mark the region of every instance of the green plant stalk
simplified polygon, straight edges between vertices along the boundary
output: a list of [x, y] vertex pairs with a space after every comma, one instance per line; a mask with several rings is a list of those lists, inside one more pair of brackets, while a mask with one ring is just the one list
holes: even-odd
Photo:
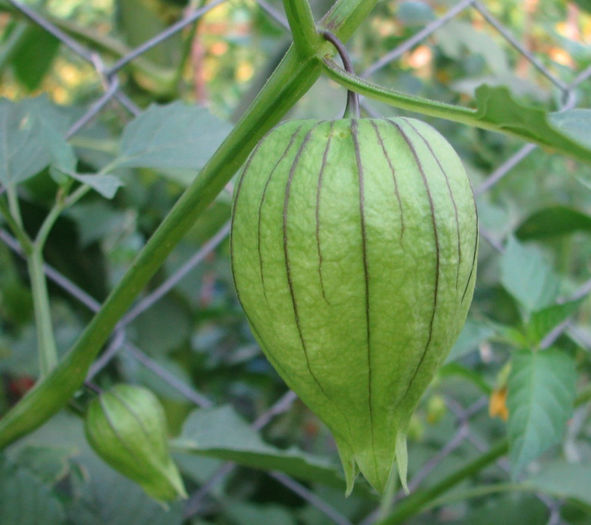
[[35, 239], [35, 246], [38, 250], [42, 251], [48, 236], [56, 221], [64, 210], [73, 205], [91, 190], [92, 188], [86, 184], [82, 184], [71, 194], [66, 197], [62, 195], [57, 197], [56, 202], [44, 220], [39, 230]]
[[14, 218], [5, 200], [0, 195], [0, 213], [4, 218], [6, 222], [18, 240], [26, 256], [32, 252], [32, 242], [26, 233], [17, 222]]
[[45, 275], [43, 269], [43, 263], [42, 249], [39, 245], [34, 245], [32, 252], [27, 258], [29, 276], [31, 284], [38, 345], [39, 368], [41, 378], [46, 377], [56, 366], [58, 362], [57, 351], [53, 332], [49, 299]]
[[284, 0], [283, 3], [285, 12], [292, 32], [294, 45], [296, 50], [301, 56], [305, 57], [314, 55], [321, 41], [321, 38], [316, 29], [311, 9], [308, 0]]
[[[443, 118], [472, 126], [484, 127], [475, 117], [476, 111], [468, 108], [435, 101], [421, 97], [406, 94], [386, 88], [350, 73], [344, 70], [329, 58], [323, 58], [324, 72], [332, 79], [344, 87], [365, 96], [405, 110], [414, 111], [430, 116]], [[495, 129], [491, 124], [487, 129]]]
[[[321, 43], [315, 56], [304, 58], [297, 54], [292, 46], [264, 87], [231, 133], [180, 198], [138, 256], [130, 268], [106, 300], [103, 306], [76, 342], [53, 371], [39, 382], [27, 395], [0, 420], [0, 449], [38, 427], [60, 409], [83, 383], [89, 367], [117, 323], [178, 242], [223, 188], [244, 161], [258, 140], [281, 119], [318, 78], [322, 70], [318, 57], [331, 51], [330, 44]], [[343, 40], [347, 40], [376, 4], [378, 0], [338, 0], [323, 20], [324, 25]]]
[[514, 492], [518, 491], [523, 492], [534, 492], [538, 489], [519, 483], [496, 483], [498, 484], [485, 485], [459, 492], [455, 492], [452, 494], [435, 499], [425, 506], [424, 510], [433, 508], [452, 503], [496, 493], [509, 492]]
[[403, 524], [411, 517], [417, 514], [428, 506], [430, 502], [463, 480], [475, 474], [495, 461], [508, 452], [509, 445], [507, 441], [503, 440], [484, 454], [469, 462], [465, 465], [448, 476], [438, 483], [422, 491], [413, 493], [405, 499], [401, 501], [390, 516], [378, 523], [378, 525], [392, 525]]
[[22, 216], [20, 210], [20, 206], [18, 200], [18, 196], [16, 191], [13, 185], [9, 183], [6, 186], [6, 193], [7, 195], [10, 214], [14, 221], [22, 231], [24, 231], [23, 227]]

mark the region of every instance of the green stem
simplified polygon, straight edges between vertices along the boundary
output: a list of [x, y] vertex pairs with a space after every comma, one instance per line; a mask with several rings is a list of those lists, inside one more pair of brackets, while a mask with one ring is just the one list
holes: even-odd
[[[409, 518], [421, 512], [444, 502], [444, 500], [436, 498], [463, 480], [475, 474], [508, 452], [509, 448], [508, 441], [504, 440], [484, 454], [473, 460], [451, 474], [435, 485], [422, 491], [414, 493], [402, 500], [389, 517], [381, 521], [376, 525], [394, 525], [403, 523]], [[573, 404], [577, 407], [591, 400], [591, 385], [580, 392]], [[469, 497], [485, 494], [494, 491], [503, 491], [508, 484], [500, 484], [489, 487], [482, 487], [480, 493], [477, 487], [473, 492]], [[529, 489], [524, 485], [516, 485], [524, 490]]]
[[42, 249], [36, 245], [28, 258], [28, 268], [31, 285], [33, 300], [38, 344], [39, 366], [41, 378], [47, 376], [56, 366], [58, 361], [55, 340], [53, 333], [50, 304], [48, 295], [45, 275], [43, 269], [43, 264]]
[[591, 385], [589, 385], [580, 392], [575, 401], [575, 406], [577, 407], [589, 401], [591, 401]]
[[[476, 111], [468, 108], [440, 102], [412, 95], [406, 94], [383, 87], [344, 70], [328, 57], [323, 59], [324, 70], [328, 76], [343, 86], [360, 94], [402, 109], [418, 112], [426, 115], [443, 118], [470, 125], [483, 127], [476, 118]], [[487, 128], [494, 129], [493, 125], [486, 124]]]
[[[478, 100], [478, 109], [472, 109], [406, 94], [386, 88], [350, 73], [341, 68], [329, 58], [323, 56], [322, 61], [324, 69], [328, 76], [346, 88], [368, 97], [401, 109], [415, 112], [434, 117], [442, 118], [470, 126], [501, 133], [540, 145], [545, 149], [564, 154], [588, 163], [591, 159], [591, 149], [573, 139], [548, 123], [544, 124], [545, 128], [543, 132], [537, 133], [535, 124], [523, 125], [513, 125], [492, 119], [486, 107], [487, 101]], [[539, 109], [537, 113], [544, 113]], [[541, 118], [538, 123], [544, 122]]]
[[291, 30], [296, 51], [303, 57], [310, 57], [316, 53], [321, 42], [321, 38], [316, 29], [311, 9], [308, 0], [283, 0], [284, 8]]
[[496, 493], [505, 492], [514, 492], [518, 491], [525, 492], [531, 492], [536, 490], [536, 489], [523, 484], [513, 483], [497, 483], [499, 484], [485, 485], [459, 492], [455, 492], [452, 494], [438, 498], [426, 505], [424, 509], [425, 510], [452, 503]]
[[404, 523], [412, 516], [416, 515], [427, 507], [434, 499], [465, 479], [475, 474], [508, 452], [508, 442], [504, 439], [486, 453], [471, 461], [442, 480], [438, 483], [422, 491], [413, 493], [405, 499], [400, 502], [393, 513], [387, 518], [379, 522], [379, 525], [395, 525]]
[[20, 206], [18, 200], [18, 195], [13, 185], [9, 184], [6, 187], [6, 191], [10, 213], [14, 221], [22, 231], [24, 231], [23, 227], [22, 216], [20, 210]]
[[49, 234], [55, 222], [63, 211], [74, 204], [90, 191], [92, 188], [86, 184], [82, 184], [71, 194], [66, 197], [58, 195], [56, 202], [46, 217], [39, 230], [35, 239], [35, 244], [38, 249], [42, 250]]
[[[0, 421], [0, 449], [36, 428], [60, 409], [83, 383], [89, 367], [116, 324], [168, 255], [242, 164], [258, 140], [275, 125], [314, 83], [321, 73], [321, 65], [315, 55], [305, 60], [296, 53], [292, 46], [264, 87], [224, 142], [204, 167], [167, 216], [77, 341], [56, 368], [23, 397]], [[338, 0], [323, 20], [326, 26], [340, 38], [346, 40], [374, 7], [378, 0]], [[321, 43], [317, 54], [331, 52], [330, 44]]]
[[8, 205], [2, 196], [0, 196], [0, 212], [6, 221], [8, 225], [18, 240], [23, 250], [26, 255], [30, 254], [32, 250], [32, 242], [22, 227], [17, 222], [13, 216]]

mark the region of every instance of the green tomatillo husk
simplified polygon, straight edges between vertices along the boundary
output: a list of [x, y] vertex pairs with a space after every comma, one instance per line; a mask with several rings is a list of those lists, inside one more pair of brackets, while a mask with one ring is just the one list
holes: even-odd
[[406, 436], [410, 418], [420, 398], [455, 341], [465, 321], [474, 289], [478, 243], [477, 212], [470, 184], [458, 155], [443, 137], [425, 122], [399, 117], [391, 120], [345, 119], [334, 121], [291, 121], [274, 129], [258, 144], [245, 165], [235, 191], [231, 245], [233, 273], [238, 296], [257, 341], [281, 377], [332, 431], [339, 451], [350, 493], [358, 470], [379, 491], [384, 491], [395, 462], [404, 485], [406, 481]]
[[161, 502], [166, 502], [187, 496], [181, 476], [169, 453], [166, 418], [161, 404], [153, 393], [142, 387], [124, 384], [118, 384], [91, 401], [88, 408], [85, 421], [85, 431], [88, 441], [97, 454], [108, 464], [122, 474], [140, 485], [148, 495]]

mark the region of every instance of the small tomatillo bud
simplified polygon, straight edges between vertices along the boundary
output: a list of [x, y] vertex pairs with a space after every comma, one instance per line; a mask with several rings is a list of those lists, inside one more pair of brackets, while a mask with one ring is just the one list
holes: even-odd
[[85, 422], [85, 431], [88, 441], [96, 453], [114, 469], [140, 485], [146, 493], [155, 499], [164, 502], [187, 497], [181, 476], [170, 455], [169, 451], [164, 410], [155, 395], [147, 389], [133, 385], [119, 384], [102, 393], [89, 404]]

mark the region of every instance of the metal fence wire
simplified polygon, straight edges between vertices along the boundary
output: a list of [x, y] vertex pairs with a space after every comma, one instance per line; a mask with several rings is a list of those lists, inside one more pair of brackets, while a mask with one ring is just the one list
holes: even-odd
[[[57, 38], [72, 51], [91, 65], [101, 81], [104, 92], [68, 130], [67, 137], [73, 136], [97, 116], [111, 102], [116, 102], [134, 116], [142, 112], [123, 91], [117, 75], [124, 66], [152, 48], [196, 21], [205, 14], [228, 0], [214, 0], [203, 7], [186, 12], [183, 18], [116, 61], [112, 66], [106, 67], [99, 53], [85, 46], [61, 30], [33, 9], [15, 0], [5, 0], [33, 22]], [[98, 373], [120, 352], [124, 352], [158, 376], [188, 400], [199, 407], [212, 407], [213, 402], [156, 362], [127, 338], [126, 329], [130, 323], [164, 296], [213, 251], [229, 234], [230, 226], [228, 221], [201, 248], [161, 285], [136, 303], [118, 323], [107, 347], [89, 370], [88, 381]], [[367, 68], [360, 76], [368, 77], [400, 58], [439, 29], [465, 11], [474, 10], [512, 47], [553, 84], [560, 94], [561, 110], [576, 107], [576, 87], [591, 76], [591, 66], [579, 72], [569, 85], [553, 74], [478, 0], [462, 0]], [[470, 419], [484, 409], [489, 401], [483, 396], [467, 408], [450, 398], [446, 399], [447, 406], [456, 418], [457, 430], [446, 445], [419, 469], [409, 483], [410, 491], [416, 490], [430, 473], [451, 453], [466, 442], [481, 453], [489, 448], [470, 428]], [[270, 476], [320, 511], [332, 522], [341, 525], [350, 525], [350, 521], [336, 509], [300, 483], [280, 472], [269, 472]], [[184, 517], [192, 517], [200, 513], [211, 489], [220, 482], [237, 466], [233, 462], [226, 462], [187, 500]], [[477, 196], [485, 193], [535, 150], [536, 144], [526, 144], [499, 165], [474, 192]], [[45, 265], [44, 270], [48, 278], [94, 313], [102, 305], [86, 292], [49, 265]], [[297, 396], [289, 390], [251, 424], [252, 429], [261, 430], [276, 416], [289, 410]], [[561, 524], [560, 501], [538, 493], [538, 497], [549, 509], [549, 525]], [[264, 0], [257, 0], [258, 6], [278, 25], [288, 30], [288, 24], [284, 16]], [[0, 228], [0, 240], [16, 253], [22, 256], [22, 251], [17, 240], [6, 231]], [[568, 328], [568, 321], [561, 324], [544, 339], [542, 347], [548, 347]], [[502, 251], [502, 245], [481, 228], [480, 234], [495, 250]], [[574, 293], [572, 299], [581, 298], [591, 293], [591, 280]], [[361, 525], [369, 525], [377, 519], [377, 510], [362, 520]], [[499, 459], [496, 464], [503, 470], [509, 471], [507, 459]], [[373, 116], [379, 116], [367, 105], [362, 102], [365, 111]], [[403, 497], [399, 492], [395, 499]]]

